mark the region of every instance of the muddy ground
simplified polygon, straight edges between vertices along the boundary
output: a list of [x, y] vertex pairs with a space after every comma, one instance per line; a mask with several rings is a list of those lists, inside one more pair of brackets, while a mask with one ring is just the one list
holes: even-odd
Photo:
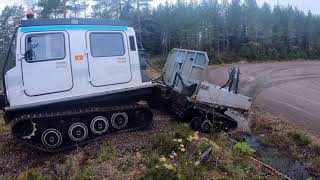
[[[14, 176], [24, 171], [35, 168], [46, 168], [52, 165], [56, 166], [60, 164], [63, 165], [68, 158], [76, 153], [78, 154], [82, 154], [83, 158], [89, 159], [95, 157], [99, 151], [100, 147], [111, 147], [118, 152], [114, 154], [123, 154], [122, 161], [128, 161], [125, 159], [123, 159], [126, 156], [124, 151], [139, 149], [144, 143], [149, 136], [155, 133], [164, 131], [165, 130], [176, 123], [173, 116], [155, 111], [154, 114], [154, 121], [151, 126], [147, 129], [140, 131], [119, 134], [104, 138], [94, 143], [81, 147], [76, 150], [67, 151], [62, 153], [57, 153], [53, 154], [49, 153], [45, 153], [15, 142], [11, 136], [9, 132], [0, 135], [0, 178], [5, 177]], [[134, 178], [135, 174], [123, 174], [121, 175], [123, 179], [128, 179], [124, 176], [130, 176]], [[132, 169], [137, 173], [140, 171]]]
[[232, 66], [239, 66], [241, 70], [241, 93], [255, 98], [254, 106], [255, 105], [274, 114], [282, 115], [295, 124], [301, 127], [305, 130], [314, 134], [320, 137], [320, 66], [320, 61], [292, 61], [290, 62], [275, 62], [252, 64], [242, 64], [211, 66], [206, 74], [206, 79], [211, 82], [221, 85], [227, 82], [228, 76], [227, 70]]

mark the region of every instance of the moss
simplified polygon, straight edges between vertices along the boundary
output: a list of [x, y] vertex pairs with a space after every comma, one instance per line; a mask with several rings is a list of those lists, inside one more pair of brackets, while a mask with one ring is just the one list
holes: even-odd
[[111, 158], [113, 154], [113, 149], [109, 147], [103, 147], [100, 151], [99, 155], [97, 159], [98, 162], [101, 162], [107, 160]]

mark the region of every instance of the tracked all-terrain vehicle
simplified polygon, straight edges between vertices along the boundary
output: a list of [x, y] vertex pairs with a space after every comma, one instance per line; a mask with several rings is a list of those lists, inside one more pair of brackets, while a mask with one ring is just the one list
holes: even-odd
[[[171, 107], [174, 113], [191, 123], [193, 128], [208, 131], [234, 128], [237, 124], [229, 109], [248, 110], [251, 104], [251, 99], [237, 94], [236, 90], [239, 82], [239, 72], [234, 69], [229, 84], [229, 90], [223, 89], [214, 85], [202, 82], [202, 74], [208, 64], [208, 58], [205, 52], [175, 49], [169, 54], [168, 59], [160, 80], [150, 81], [146, 68], [145, 56], [139, 51], [134, 29], [125, 22], [99, 19], [30, 19], [21, 21], [11, 44], [15, 41], [16, 53], [15, 62], [9, 62], [10, 48], [5, 62], [2, 76], [4, 89], [1, 102], [5, 121], [11, 125], [13, 136], [18, 140], [43, 151], [59, 151], [75, 147], [114, 133], [136, 130], [148, 126], [152, 121], [152, 114], [147, 102], [153, 105], [160, 101]], [[10, 64], [15, 64], [10, 68]]]
[[124, 22], [120, 21], [85, 19], [32, 19], [22, 21], [16, 32], [16, 65], [9, 70], [5, 70], [4, 81], [5, 121], [11, 124], [13, 136], [22, 141], [41, 150], [51, 151], [67, 149], [87, 142], [101, 136], [116, 132], [134, 130], [148, 125], [152, 119], [152, 113], [144, 101], [150, 97], [153, 85], [146, 76], [145, 68], [140, 66], [138, 49], [134, 30]]

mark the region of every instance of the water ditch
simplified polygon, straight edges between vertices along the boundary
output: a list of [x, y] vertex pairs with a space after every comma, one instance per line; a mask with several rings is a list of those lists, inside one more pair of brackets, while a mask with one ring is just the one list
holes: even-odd
[[287, 153], [280, 151], [277, 147], [273, 146], [267, 146], [259, 143], [258, 138], [257, 136], [245, 135], [244, 138], [245, 142], [249, 144], [250, 146], [256, 150], [256, 151], [267, 164], [271, 166], [275, 169], [291, 178], [295, 180], [305, 180], [309, 178], [315, 179], [319, 179], [318, 178], [312, 175], [307, 169], [306, 165], [302, 161], [298, 161], [293, 159], [289, 157]]

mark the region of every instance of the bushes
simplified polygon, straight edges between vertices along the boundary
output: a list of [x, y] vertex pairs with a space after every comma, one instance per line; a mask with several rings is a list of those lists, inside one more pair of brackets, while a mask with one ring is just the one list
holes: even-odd
[[240, 53], [230, 52], [226, 52], [221, 55], [221, 57], [213, 56], [209, 57], [212, 58], [215, 63], [220, 63], [220, 61], [215, 60], [218, 58], [222, 59], [223, 64], [224, 63], [228, 63], [237, 62], [241, 59], [246, 59], [250, 62], [262, 62], [268, 60], [272, 60], [283, 61], [288, 60], [307, 59], [311, 59], [311, 60], [320, 58], [320, 51], [318, 50], [305, 50], [301, 49], [273, 48], [251, 47], [242, 47], [239, 52]]
[[19, 174], [20, 175], [15, 176], [14, 179], [19, 180], [41, 180], [47, 179], [51, 178], [49, 176], [45, 177], [42, 173], [41, 174], [38, 170], [32, 169], [30, 170], [29, 170]]
[[289, 134], [293, 140], [294, 141], [299, 145], [302, 146], [306, 146], [310, 144], [311, 142], [311, 140], [307, 135], [300, 131], [293, 131], [295, 132], [290, 132]]
[[176, 138], [178, 138], [187, 139], [191, 134], [192, 136], [193, 132], [190, 128], [188, 124], [181, 124], [177, 125], [173, 130], [175, 139]]
[[[250, 164], [248, 157], [256, 151], [245, 143], [239, 143], [235, 145], [228, 138], [226, 134], [222, 133], [214, 136], [202, 135], [197, 132], [193, 132], [186, 124], [179, 124], [167, 133], [153, 135], [149, 140], [145, 149], [145, 164], [147, 169], [141, 179], [204, 179], [212, 177], [212, 173], [218, 179], [230, 178], [231, 177], [253, 178], [262, 176]], [[199, 161], [199, 157], [209, 148], [212, 148], [211, 154], [208, 155], [200, 164], [195, 162]]]
[[255, 150], [249, 146], [246, 142], [238, 142], [240, 143], [236, 143], [234, 146], [234, 147], [236, 150], [237, 151], [242, 155], [247, 156], [252, 156], [255, 152]]
[[179, 124], [172, 129], [169, 133], [158, 134], [151, 137], [146, 148], [146, 156], [148, 157], [145, 163], [148, 169], [142, 179], [199, 179], [204, 175], [205, 168], [201, 166], [195, 166], [195, 162], [201, 154], [203, 147], [211, 147], [208, 143], [199, 139], [198, 132], [193, 132], [187, 124]]
[[165, 134], [158, 134], [160, 135], [155, 135], [151, 137], [149, 141], [149, 145], [147, 145], [147, 149], [154, 152], [158, 154], [167, 154], [172, 152], [173, 150], [178, 148], [178, 145], [173, 142], [171, 137]]
[[[320, 50], [311, 50], [299, 49], [277, 48], [266, 48], [259, 46], [255, 46], [251, 47], [249, 46], [245, 46], [240, 48], [239, 52], [235, 52], [233, 51], [227, 50], [219, 54], [210, 50], [207, 50], [208, 55], [210, 60], [209, 62], [210, 66], [211, 64], [230, 63], [237, 62], [241, 60], [245, 59], [249, 62], [262, 62], [270, 60], [282, 61], [291, 60], [303, 59], [308, 60], [320, 59]], [[152, 58], [152, 64], [161, 69], [165, 65], [167, 53], [162, 55], [157, 55]]]

